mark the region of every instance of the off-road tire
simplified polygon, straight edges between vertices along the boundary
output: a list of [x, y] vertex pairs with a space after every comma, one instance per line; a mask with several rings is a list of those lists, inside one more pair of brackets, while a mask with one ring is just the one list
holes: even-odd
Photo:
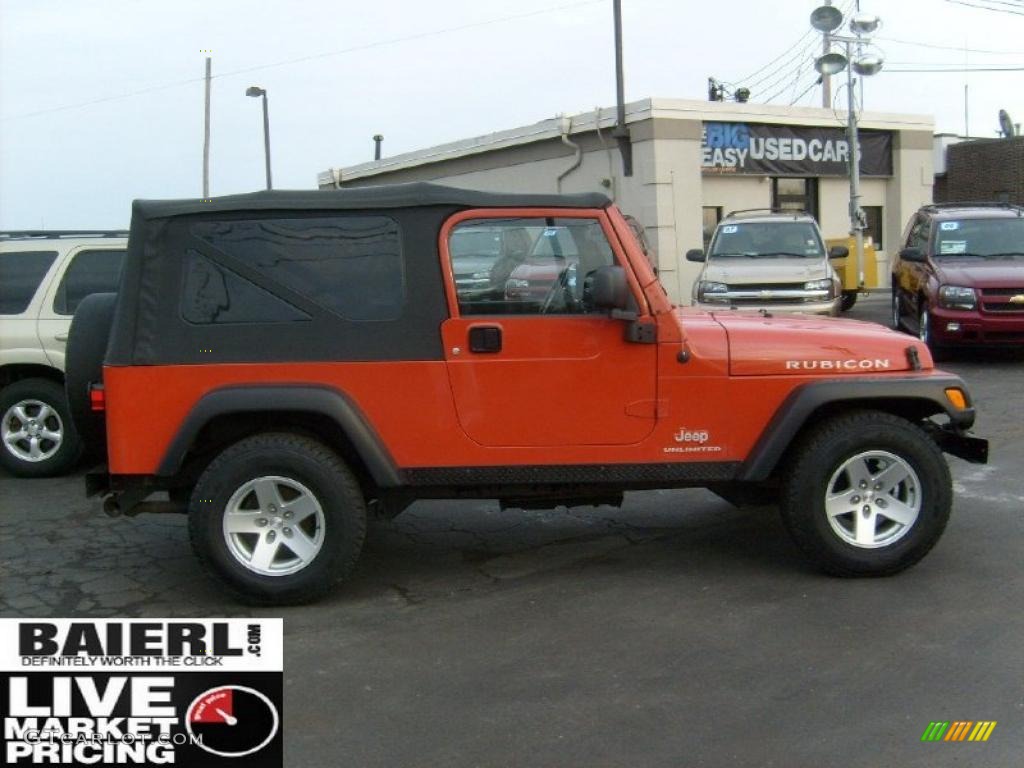
[[[353, 473], [333, 450], [313, 439], [292, 433], [265, 433], [246, 438], [225, 449], [202, 473], [192, 493], [189, 505], [189, 532], [191, 544], [203, 567], [244, 602], [266, 605], [300, 604], [314, 600], [330, 590], [353, 570], [359, 557], [365, 536], [367, 512], [363, 494]], [[299, 571], [286, 575], [262, 575], [246, 568], [231, 551], [223, 525], [228, 503], [237, 490], [254, 479], [268, 476], [284, 477], [300, 483], [312, 493], [322, 510], [324, 521], [323, 542], [315, 557]]]
[[[51, 409], [60, 425], [61, 440], [57, 449], [49, 456], [36, 461], [21, 458], [7, 445], [0, 445], [0, 463], [16, 476], [29, 478], [52, 477], [69, 471], [78, 461], [82, 452], [82, 443], [74, 425], [65, 397], [64, 389], [60, 383], [45, 378], [32, 378], [14, 382], [0, 391], [0, 418], [5, 418], [12, 408], [23, 402], [43, 403]], [[56, 426], [57, 421], [51, 418], [50, 422]], [[20, 452], [25, 452], [25, 448], [18, 448]]]
[[[948, 467], [939, 448], [921, 428], [898, 416], [878, 411], [855, 411], [833, 417], [812, 428], [793, 448], [782, 478], [780, 509], [785, 525], [796, 544], [810, 559], [828, 573], [842, 577], [887, 576], [900, 572], [921, 560], [938, 541], [949, 519], [952, 501], [951, 479]], [[871, 548], [856, 546], [843, 540], [830, 523], [825, 510], [825, 500], [831, 478], [846, 462], [859, 455], [870, 451], [883, 451], [898, 457], [912, 468], [919, 482], [920, 506], [916, 519], [901, 536], [890, 544]]]
[[75, 427], [87, 452], [94, 458], [105, 458], [106, 439], [104, 414], [92, 412], [89, 389], [91, 384], [102, 383], [102, 368], [112, 326], [117, 297], [112, 292], [88, 295], [81, 301], [75, 313], [69, 330], [65, 362], [65, 380], [66, 398]]

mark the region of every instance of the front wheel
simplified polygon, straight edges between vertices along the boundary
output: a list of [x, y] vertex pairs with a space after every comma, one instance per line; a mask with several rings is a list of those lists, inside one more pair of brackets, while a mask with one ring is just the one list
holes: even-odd
[[930, 551], [942, 534], [950, 514], [952, 499], [950, 471], [938, 447], [922, 429], [902, 418], [878, 411], [859, 411], [831, 418], [814, 428], [796, 447], [784, 476], [780, 505], [784, 523], [798, 546], [825, 571], [838, 576], [887, 576], [914, 565]]
[[846, 312], [854, 307], [858, 298], [858, 291], [843, 291], [841, 295], [840, 310]]
[[285, 433], [270, 433], [247, 438], [223, 451], [204, 471], [192, 493], [189, 508], [189, 529], [192, 546], [204, 567], [245, 601], [262, 604], [294, 604], [307, 602], [327, 592], [354, 568], [362, 547], [366, 525], [366, 507], [359, 484], [345, 463], [330, 449], [311, 438]]
[[947, 354], [947, 349], [935, 341], [932, 325], [931, 315], [926, 305], [921, 308], [919, 315], [919, 339], [928, 346], [934, 360], [938, 361], [946, 358]]

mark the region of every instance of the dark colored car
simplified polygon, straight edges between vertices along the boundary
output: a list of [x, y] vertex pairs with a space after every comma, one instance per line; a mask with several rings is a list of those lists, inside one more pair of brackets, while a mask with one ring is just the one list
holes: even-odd
[[916, 333], [936, 355], [952, 347], [967, 345], [1018, 345], [1024, 342], [1024, 207], [1001, 203], [953, 203], [923, 206], [911, 219], [904, 234], [904, 246], [894, 261], [892, 279], [892, 320], [894, 328]]

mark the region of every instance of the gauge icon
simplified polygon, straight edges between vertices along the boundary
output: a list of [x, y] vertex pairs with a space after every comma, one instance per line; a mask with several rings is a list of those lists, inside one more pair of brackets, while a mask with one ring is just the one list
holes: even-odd
[[194, 699], [186, 712], [185, 725], [196, 746], [212, 754], [225, 757], [242, 757], [255, 753], [270, 743], [279, 730], [280, 718], [276, 707], [266, 695], [250, 687], [234, 685], [226, 685], [207, 690]]

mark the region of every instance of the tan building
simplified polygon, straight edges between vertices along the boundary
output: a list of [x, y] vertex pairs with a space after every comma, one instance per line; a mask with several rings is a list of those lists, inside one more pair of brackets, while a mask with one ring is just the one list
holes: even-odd
[[[614, 107], [544, 122], [321, 173], [317, 178], [320, 189], [425, 180], [478, 190], [520, 192], [605, 192], [644, 225], [657, 251], [662, 281], [674, 300], [686, 303], [699, 266], [683, 260], [686, 249], [701, 247], [717, 220], [731, 210], [768, 207], [803, 208], [817, 215], [826, 237], [844, 237], [849, 229], [846, 165], [848, 148], [843, 129], [845, 114], [823, 109], [720, 102], [650, 99], [625, 105], [633, 152], [633, 176], [624, 176], [621, 156], [611, 132], [615, 121]], [[861, 115], [862, 203], [868, 218], [868, 231], [878, 248], [878, 277], [888, 281], [887, 258], [897, 245], [906, 220], [921, 205], [931, 201], [933, 178], [933, 122], [929, 116], [867, 113]]]

